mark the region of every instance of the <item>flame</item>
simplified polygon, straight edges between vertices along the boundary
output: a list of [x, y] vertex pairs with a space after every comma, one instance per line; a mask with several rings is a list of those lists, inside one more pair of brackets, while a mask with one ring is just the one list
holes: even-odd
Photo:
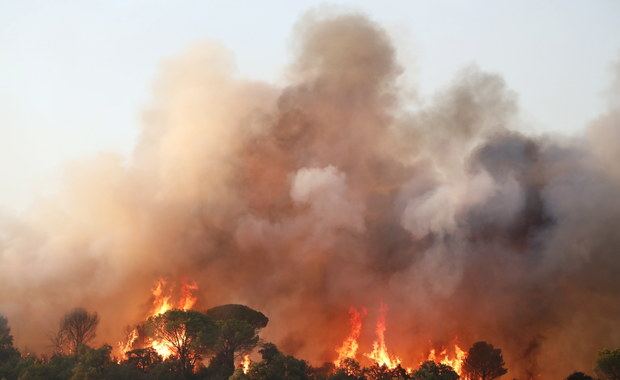
[[388, 351], [385, 342], [386, 321], [387, 307], [384, 303], [381, 303], [379, 316], [376, 329], [377, 339], [373, 344], [373, 348], [372, 352], [364, 354], [367, 357], [375, 361], [378, 365], [382, 366], [384, 365], [391, 369], [395, 368], [401, 363], [401, 359], [395, 356], [391, 356]]
[[335, 366], [339, 367], [342, 361], [347, 358], [354, 359], [356, 355], [358, 347], [359, 347], [358, 340], [361, 331], [362, 323], [361, 319], [366, 315], [366, 309], [362, 309], [360, 313], [356, 308], [352, 307], [348, 310], [350, 315], [351, 333], [345, 340], [340, 347], [336, 349], [338, 356], [337, 360], [334, 361]]
[[[369, 353], [365, 353], [364, 356], [368, 357], [381, 366], [385, 366], [392, 369], [401, 364], [401, 359], [390, 354], [385, 343], [386, 317], [388, 309], [386, 305], [381, 302], [379, 316], [377, 322], [376, 330], [377, 338], [373, 344], [373, 350]], [[350, 317], [351, 331], [349, 335], [336, 350], [338, 357], [334, 362], [337, 368], [341, 365], [346, 358], [355, 359], [359, 345], [358, 341], [360, 336], [362, 324], [362, 319], [366, 314], [366, 309], [363, 308], [361, 312], [352, 306], [349, 310]], [[431, 348], [426, 359], [452, 367], [461, 377], [464, 361], [466, 357], [466, 352], [461, 349], [456, 339], [451, 353], [445, 348], [438, 352], [435, 348]], [[413, 369], [407, 367], [407, 372], [412, 373]], [[420, 366], [424, 360], [419, 363]]]
[[172, 345], [169, 343], [154, 339], [150, 339], [150, 345], [164, 360], [171, 356], [173, 353], [172, 349], [173, 349]]
[[429, 354], [427, 360], [431, 360], [437, 363], [447, 365], [453, 368], [455, 372], [461, 375], [462, 369], [466, 354], [458, 345], [459, 344], [454, 344], [454, 355], [451, 359], [448, 354], [446, 349], [444, 349], [437, 355], [435, 349], [431, 349]]
[[164, 291], [166, 287], [166, 281], [163, 279], [159, 279], [156, 283], [156, 287], [152, 290], [153, 302], [151, 309], [150, 316], [162, 314], [171, 309], [172, 309], [172, 305], [170, 302], [171, 295], [163, 295]]
[[246, 354], [243, 359], [241, 363], [241, 367], [244, 374], [248, 374], [251, 362], [249, 354]]
[[[167, 281], [164, 279], [160, 279], [155, 282], [155, 286], [151, 291], [153, 299], [151, 307], [149, 312], [148, 317], [156, 316], [164, 313], [174, 308], [174, 304], [172, 300], [171, 290], [167, 288]], [[182, 281], [181, 295], [177, 303], [177, 308], [186, 311], [192, 309], [197, 301], [197, 297], [193, 293], [199, 288], [195, 282], [188, 282]], [[149, 339], [148, 346], [152, 347], [155, 351], [165, 359], [169, 358], [173, 353], [173, 348], [169, 343], [154, 339]], [[128, 335], [124, 343], [119, 343], [119, 348], [121, 353], [121, 357], [126, 357], [126, 353], [132, 349], [134, 344], [138, 337], [138, 331], [135, 327]]]
[[194, 282], [183, 282], [181, 293], [181, 298], [177, 306], [184, 311], [191, 310], [197, 301], [197, 298], [193, 294], [194, 291], [198, 290], [198, 285]]
[[[132, 348], [134, 343], [138, 337], [138, 332], [137, 328], [133, 328], [128, 334], [125, 340], [125, 342], [122, 342], [122, 341], [118, 343], [120, 354], [121, 352], [121, 358], [126, 358], [126, 353], [130, 351]], [[119, 360], [119, 364], [120, 362], [122, 360]]]

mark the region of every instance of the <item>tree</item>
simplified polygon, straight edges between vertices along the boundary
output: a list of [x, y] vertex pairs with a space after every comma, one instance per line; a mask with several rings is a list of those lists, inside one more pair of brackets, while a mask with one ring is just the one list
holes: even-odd
[[251, 380], [279, 380], [283, 379], [292, 380], [309, 380], [311, 369], [306, 362], [289, 355], [285, 355], [280, 352], [274, 344], [266, 343], [259, 352], [262, 356], [263, 360], [257, 363], [253, 363], [249, 370], [248, 377]]
[[418, 380], [455, 380], [459, 379], [459, 374], [455, 372], [453, 368], [447, 365], [440, 363], [436, 363], [430, 360], [424, 362], [420, 365], [419, 369], [412, 373], [411, 379]]
[[124, 362], [139, 369], [144, 372], [147, 372], [163, 361], [163, 358], [151, 347], [141, 349], [137, 349], [129, 351], [125, 354], [127, 358]]
[[175, 358], [179, 361], [179, 368], [185, 378], [190, 375], [195, 365], [209, 349], [214, 343], [217, 337], [217, 327], [214, 321], [206, 315], [197, 311], [170, 310], [165, 313], [150, 317], [147, 322], [146, 329], [147, 335], [153, 339], [162, 342], [171, 349]]
[[1, 364], [13, 358], [20, 356], [19, 352], [13, 345], [13, 337], [10, 333], [10, 329], [8, 325], [8, 321], [6, 317], [0, 315], [0, 364]]
[[228, 304], [226, 305], [221, 305], [207, 310], [206, 314], [217, 321], [228, 320], [234, 320], [245, 321], [257, 329], [264, 328], [268, 323], [269, 319], [264, 314], [244, 305], [232, 304]]
[[10, 333], [10, 329], [8, 325], [8, 321], [6, 317], [0, 315], [0, 379], [6, 378], [8, 379], [16, 377], [15, 375], [17, 366], [21, 359], [19, 351], [13, 346], [13, 338]]
[[228, 305], [223, 305], [207, 310], [206, 314], [216, 321], [219, 329], [219, 336], [214, 347], [215, 355], [210, 364], [211, 376], [215, 379], [228, 379], [234, 372], [234, 365], [235, 355], [248, 353], [255, 348], [259, 341], [258, 330], [266, 326], [268, 322], [268, 318], [262, 313], [243, 305], [230, 304]]
[[52, 338], [52, 342], [55, 347], [57, 352], [69, 352], [77, 355], [80, 346], [89, 342], [96, 336], [96, 329], [99, 322], [99, 318], [96, 312], [90, 313], [82, 308], [76, 308], [65, 314], [61, 320], [59, 330], [56, 336]]
[[104, 345], [98, 349], [94, 349], [85, 345], [80, 345], [79, 350], [78, 361], [72, 370], [72, 375], [70, 380], [103, 380], [108, 378], [107, 373], [111, 367], [115, 366], [116, 364], [112, 362], [110, 355], [112, 348], [110, 345]]
[[582, 372], [574, 372], [565, 379], [566, 380], [594, 380], [592, 377], [587, 375]]
[[501, 349], [496, 349], [490, 344], [483, 341], [475, 343], [469, 350], [466, 358], [463, 364], [463, 371], [471, 380], [490, 380], [501, 376], [507, 373], [507, 369], [504, 367], [505, 363], [501, 353]]
[[345, 358], [340, 364], [333, 375], [329, 377], [329, 380], [360, 380], [364, 379], [361, 367], [359, 363], [353, 359], [349, 358]]
[[620, 348], [615, 350], [603, 350], [599, 352], [597, 356], [596, 363], [595, 371], [598, 376], [603, 380], [620, 380]]

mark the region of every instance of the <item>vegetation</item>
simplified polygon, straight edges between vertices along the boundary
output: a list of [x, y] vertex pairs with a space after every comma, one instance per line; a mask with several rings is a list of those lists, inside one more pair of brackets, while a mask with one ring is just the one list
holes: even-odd
[[205, 354], [209, 353], [209, 347], [212, 347], [218, 336], [217, 326], [211, 318], [204, 314], [197, 311], [170, 310], [162, 314], [150, 317], [146, 325], [147, 334], [170, 349], [173, 357], [176, 359], [179, 371], [184, 378], [189, 378], [196, 364], [200, 362]]
[[90, 313], [82, 308], [77, 308], [65, 314], [60, 323], [59, 329], [55, 337], [52, 338], [52, 343], [57, 353], [70, 352], [76, 355], [81, 345], [86, 344], [96, 337], [96, 331], [99, 321], [97, 313]]
[[235, 369], [234, 365], [235, 357], [248, 353], [255, 348], [259, 341], [258, 331], [266, 326], [268, 322], [268, 318], [262, 313], [243, 305], [223, 305], [207, 310], [206, 315], [216, 321], [219, 331], [219, 335], [213, 347], [215, 354], [210, 363], [209, 369], [210, 377], [216, 380], [226, 380], [232, 375]]
[[603, 380], [620, 380], [620, 349], [612, 350], [603, 350], [599, 352], [596, 361], [595, 373]]
[[[94, 338], [99, 320], [98, 315], [79, 308], [67, 313], [61, 320], [59, 330], [52, 342], [59, 343], [51, 357], [23, 355], [15, 348], [7, 319], [0, 315], [0, 380], [192, 380], [196, 379], [229, 380], [458, 380], [460, 375], [449, 366], [431, 361], [423, 362], [417, 369], [407, 370], [399, 366], [392, 368], [376, 364], [365, 367], [353, 359], [345, 359], [338, 368], [330, 362], [315, 368], [305, 361], [283, 353], [273, 343], [261, 342], [258, 333], [269, 321], [264, 314], [243, 305], [222, 305], [204, 312], [173, 310], [149, 318], [140, 328], [144, 338], [139, 348], [126, 352], [123, 358], [113, 358], [111, 345], [94, 348], [87, 345]], [[501, 350], [485, 342], [477, 342], [469, 350], [463, 364], [463, 380], [488, 380], [500, 377], [507, 372]], [[600, 351], [596, 359], [595, 371], [599, 380], [620, 380], [620, 349]], [[257, 349], [262, 359], [252, 363], [245, 370], [235, 365], [243, 356]], [[143, 343], [156, 341], [169, 349], [165, 359], [153, 348]], [[567, 376], [564, 380], [595, 380], [582, 372], [575, 372]]]
[[587, 375], [582, 372], [574, 372], [565, 379], [566, 380], [594, 380], [592, 377]]
[[501, 376], [507, 373], [507, 369], [503, 366], [505, 365], [500, 349], [495, 348], [486, 342], [482, 341], [475, 343], [469, 350], [463, 366], [464, 373], [472, 380], [490, 380]]

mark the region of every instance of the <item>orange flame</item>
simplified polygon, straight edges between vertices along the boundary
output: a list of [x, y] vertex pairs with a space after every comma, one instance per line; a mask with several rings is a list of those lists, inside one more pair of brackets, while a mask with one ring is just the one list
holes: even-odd
[[[151, 308], [148, 316], [156, 316], [173, 309], [172, 297], [171, 292], [167, 287], [167, 282], [163, 278], [156, 281], [155, 286], [152, 290], [152, 295], [153, 299]], [[197, 301], [197, 297], [192, 293], [198, 289], [196, 282], [182, 282], [181, 295], [177, 304], [177, 308], [186, 311], [192, 309]], [[173, 349], [169, 343], [153, 339], [149, 339], [149, 346], [156, 350], [157, 353], [166, 359], [172, 355]], [[134, 328], [128, 335], [124, 343], [119, 343], [119, 348], [123, 357], [125, 357], [127, 352], [131, 350], [135, 341], [138, 337], [138, 331]]]
[[241, 363], [241, 367], [244, 374], [248, 374], [251, 362], [249, 354], [246, 354], [243, 359]]
[[[363, 354], [381, 366], [385, 366], [392, 369], [401, 364], [401, 359], [390, 354], [387, 348], [385, 341], [386, 322], [387, 306], [381, 302], [379, 316], [377, 322], [376, 330], [377, 338], [373, 344], [373, 350], [369, 353]], [[355, 359], [359, 346], [358, 341], [360, 336], [362, 324], [362, 319], [366, 314], [366, 308], [360, 312], [352, 306], [349, 310], [351, 327], [351, 332], [341, 345], [336, 350], [338, 358], [333, 362], [338, 368], [346, 358]], [[436, 349], [431, 348], [429, 353], [426, 359], [452, 367], [456, 373], [462, 376], [463, 365], [467, 354], [457, 345], [455, 337], [455, 342], [451, 353], [446, 349], [442, 349], [438, 354]], [[414, 370], [408, 367], [407, 372], [411, 373]], [[419, 363], [421, 365], [423, 361]]]
[[427, 360], [431, 360], [435, 362], [450, 366], [454, 369], [454, 371], [461, 375], [462, 369], [466, 354], [456, 343], [454, 346], [454, 355], [451, 359], [448, 354], [446, 349], [443, 349], [438, 355], [435, 349], [431, 349], [429, 354]]
[[181, 298], [177, 306], [184, 311], [191, 310], [197, 301], [197, 298], [193, 294], [194, 291], [198, 290], [198, 285], [194, 282], [183, 282], [181, 293]]
[[379, 316], [376, 329], [377, 339], [373, 344], [373, 348], [372, 352], [364, 354], [364, 355], [373, 360], [380, 366], [384, 365], [391, 369], [395, 368], [401, 363], [401, 359], [395, 356], [390, 355], [387, 349], [385, 341], [386, 322], [387, 306], [383, 303], [381, 303]]
[[[125, 342], [122, 342], [122, 341], [118, 343], [120, 354], [121, 352], [121, 358], [125, 358], [126, 357], [126, 353], [130, 351], [132, 348], [134, 343], [138, 337], [138, 332], [137, 328], [133, 328], [128, 334], [125, 340]], [[119, 362], [120, 364], [120, 359]]]
[[351, 332], [340, 347], [336, 349], [338, 356], [337, 360], [334, 361], [335, 366], [339, 367], [342, 361], [347, 358], [354, 359], [356, 355], [359, 346], [358, 341], [361, 331], [362, 323], [361, 319], [366, 315], [366, 309], [364, 309], [360, 312], [352, 306], [349, 310], [350, 318]]
[[171, 295], [163, 295], [166, 286], [166, 281], [163, 279], [159, 279], [156, 283], [156, 287], [152, 290], [153, 302], [150, 314], [150, 316], [160, 315], [173, 308], [170, 302]]

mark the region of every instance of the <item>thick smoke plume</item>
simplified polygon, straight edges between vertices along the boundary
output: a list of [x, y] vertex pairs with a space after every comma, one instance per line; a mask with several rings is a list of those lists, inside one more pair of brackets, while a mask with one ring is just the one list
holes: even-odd
[[348, 307], [367, 308], [359, 352], [369, 352], [380, 302], [389, 307], [386, 341], [406, 364], [418, 362], [431, 345], [450, 345], [457, 336], [462, 347], [482, 339], [502, 348], [512, 377], [540, 374], [545, 378], [560, 378], [575, 370], [590, 371], [596, 350], [620, 347], [620, 301], [620, 103], [612, 103], [609, 110], [577, 137], [531, 136], [520, 132], [517, 98], [499, 76], [468, 67], [432, 99], [418, 99], [412, 108], [399, 79], [405, 68], [397, 62], [395, 49], [385, 31], [361, 14], [329, 15], [309, 13], [298, 24], [295, 55], [285, 88], [237, 78], [231, 53], [213, 42], [199, 42], [163, 64], [133, 157], [103, 153], [70, 166], [58, 196], [39, 201], [23, 219], [3, 217], [0, 232], [0, 313], [7, 315], [19, 346], [43, 351], [62, 314], [77, 305], [96, 311], [101, 315], [100, 343], [120, 341], [125, 326], [143, 319], [153, 281], [160, 277], [198, 281], [202, 308], [223, 303], [244, 303], [267, 314], [271, 321], [263, 336], [284, 350], [317, 364], [336, 359], [335, 349], [348, 334]]

